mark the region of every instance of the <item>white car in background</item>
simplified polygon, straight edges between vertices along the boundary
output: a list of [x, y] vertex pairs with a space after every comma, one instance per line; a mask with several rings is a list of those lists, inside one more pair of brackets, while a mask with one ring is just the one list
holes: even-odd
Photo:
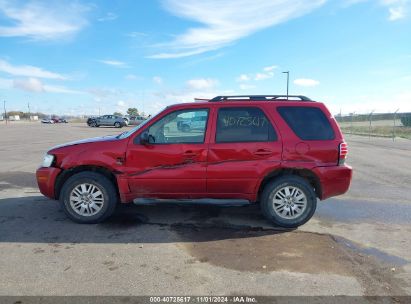
[[129, 124], [132, 125], [139, 125], [146, 120], [146, 118], [142, 116], [130, 116], [128, 117], [129, 121]]
[[53, 124], [56, 122], [54, 120], [50, 119], [43, 119], [42, 118], [41, 123], [48, 124]]

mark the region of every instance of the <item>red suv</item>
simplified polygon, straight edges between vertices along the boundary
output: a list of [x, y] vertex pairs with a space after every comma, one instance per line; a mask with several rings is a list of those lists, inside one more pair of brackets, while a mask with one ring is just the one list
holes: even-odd
[[296, 227], [308, 221], [315, 212], [318, 197], [322, 200], [345, 193], [349, 187], [352, 175], [352, 168], [344, 164], [347, 153], [347, 145], [336, 122], [324, 104], [312, 101], [304, 96], [218, 96], [207, 102], [177, 104], [168, 107], [160, 113], [131, 130], [118, 135], [95, 138], [70, 143], [53, 148], [45, 155], [42, 167], [37, 170], [37, 180], [41, 193], [50, 198], [60, 200], [67, 216], [78, 223], [95, 223], [103, 221], [113, 213], [118, 202], [125, 203], [138, 202], [140, 198], [173, 199], [219, 199], [236, 201], [243, 200], [260, 204], [263, 215], [276, 225], [284, 227]]

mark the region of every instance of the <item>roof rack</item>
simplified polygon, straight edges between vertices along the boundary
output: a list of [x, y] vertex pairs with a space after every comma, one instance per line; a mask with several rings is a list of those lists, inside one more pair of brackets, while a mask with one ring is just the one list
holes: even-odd
[[285, 99], [289, 100], [289, 98], [299, 98], [301, 102], [302, 101], [312, 101], [311, 99], [305, 96], [301, 95], [235, 95], [231, 96], [217, 96], [209, 100], [209, 102], [214, 102], [227, 101], [231, 99], [233, 100], [237, 100], [246, 99], [254, 101], [271, 101], [281, 99]]

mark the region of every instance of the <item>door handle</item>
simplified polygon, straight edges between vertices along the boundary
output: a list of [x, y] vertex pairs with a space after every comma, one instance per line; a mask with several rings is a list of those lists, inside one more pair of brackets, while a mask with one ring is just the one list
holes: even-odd
[[186, 157], [190, 157], [191, 158], [196, 156], [198, 154], [190, 150], [188, 151], [186, 151], [182, 154]]
[[254, 155], [260, 156], [264, 156], [271, 155], [272, 153], [272, 151], [264, 149], [260, 149], [256, 151], [255, 150]]

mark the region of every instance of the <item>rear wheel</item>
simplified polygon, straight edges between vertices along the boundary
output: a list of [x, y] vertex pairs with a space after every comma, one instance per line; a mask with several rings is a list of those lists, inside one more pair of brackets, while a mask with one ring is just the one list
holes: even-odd
[[262, 194], [260, 203], [263, 215], [275, 225], [287, 228], [295, 228], [307, 222], [313, 215], [315, 211], [317, 199], [313, 188], [306, 180], [298, 176], [287, 175], [279, 178], [266, 185]]
[[67, 216], [72, 220], [78, 223], [86, 223], [90, 224], [102, 222], [114, 212], [117, 202], [117, 192], [112, 182], [107, 178], [100, 174], [92, 172], [81, 172], [70, 177], [64, 184], [61, 191], [60, 198], [63, 208]]

